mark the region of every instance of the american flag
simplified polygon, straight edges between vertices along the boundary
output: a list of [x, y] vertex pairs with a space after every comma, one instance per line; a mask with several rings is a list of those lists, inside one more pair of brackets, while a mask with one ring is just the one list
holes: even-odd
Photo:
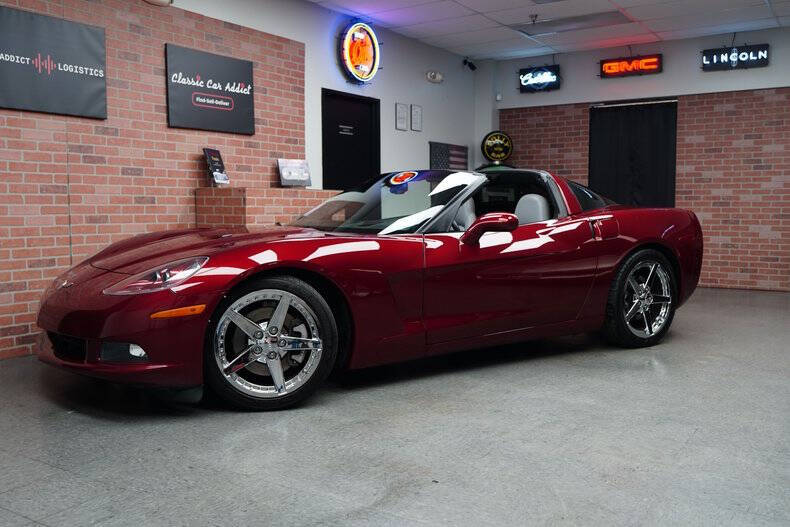
[[468, 148], [463, 146], [434, 142], [429, 142], [430, 154], [430, 169], [434, 170], [438, 169], [461, 170], [468, 170]]

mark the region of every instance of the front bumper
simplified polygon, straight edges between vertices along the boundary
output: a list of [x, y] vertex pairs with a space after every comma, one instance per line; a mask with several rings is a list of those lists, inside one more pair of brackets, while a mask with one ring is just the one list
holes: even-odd
[[[114, 296], [102, 294], [104, 289], [128, 276], [95, 268], [87, 264], [82, 264], [69, 272], [75, 284], [61, 289], [49, 289], [44, 295], [38, 317], [38, 324], [45, 332], [39, 337], [38, 354], [40, 361], [74, 372], [124, 383], [153, 386], [180, 388], [197, 386], [203, 383], [203, 353], [205, 333], [209, 318], [221, 294], [216, 292], [164, 291], [140, 295]], [[136, 362], [110, 362], [102, 360], [100, 352], [103, 342], [136, 344], [145, 350], [148, 360]], [[200, 314], [168, 319], [150, 319], [151, 312], [205, 303], [206, 310]]]

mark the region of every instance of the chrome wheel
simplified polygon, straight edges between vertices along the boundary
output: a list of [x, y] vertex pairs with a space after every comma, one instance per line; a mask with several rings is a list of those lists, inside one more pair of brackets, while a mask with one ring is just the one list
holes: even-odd
[[624, 290], [623, 315], [629, 330], [636, 336], [642, 338], [649, 338], [661, 331], [666, 324], [670, 314], [672, 300], [671, 295], [671, 280], [668, 272], [660, 262], [650, 260], [646, 260], [637, 264], [629, 273]]
[[227, 308], [218, 321], [214, 341], [214, 357], [221, 373], [232, 387], [247, 395], [258, 398], [276, 398], [294, 392], [312, 377], [320, 363], [323, 347], [317, 322], [317, 316], [306, 302], [295, 294], [278, 289], [262, 289], [242, 296]]

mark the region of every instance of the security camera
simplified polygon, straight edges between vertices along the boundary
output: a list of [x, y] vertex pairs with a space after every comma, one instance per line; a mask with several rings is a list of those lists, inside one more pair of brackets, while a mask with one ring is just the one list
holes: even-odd
[[471, 71], [475, 71], [478, 67], [467, 57], [468, 58], [464, 58], [463, 63], [464, 66], [468, 67]]

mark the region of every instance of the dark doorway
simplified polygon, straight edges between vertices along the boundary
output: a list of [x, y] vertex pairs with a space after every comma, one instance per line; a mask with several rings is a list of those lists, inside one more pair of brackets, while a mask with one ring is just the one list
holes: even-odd
[[380, 101], [376, 99], [330, 90], [322, 89], [322, 99], [323, 189], [344, 190], [353, 188], [372, 177], [380, 175]]
[[590, 114], [589, 184], [591, 189], [622, 204], [645, 206], [672, 207], [675, 202], [677, 102], [657, 102], [591, 107]]

